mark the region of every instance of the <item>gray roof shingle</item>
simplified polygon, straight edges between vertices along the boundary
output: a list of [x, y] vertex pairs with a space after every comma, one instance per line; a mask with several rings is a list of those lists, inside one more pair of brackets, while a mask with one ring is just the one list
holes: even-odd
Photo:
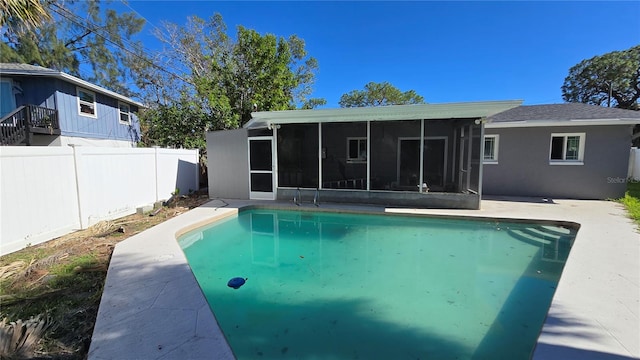
[[520, 106], [488, 117], [489, 122], [494, 123], [522, 121], [556, 121], [560, 122], [576, 120], [597, 120], [640, 119], [640, 111], [627, 110], [616, 108], [610, 108], [580, 103], [563, 103], [565, 104], [533, 105]]
[[26, 64], [12, 63], [0, 63], [0, 74], [5, 74], [14, 75], [18, 74], [40, 75], [48, 75], [60, 73], [58, 71], [51, 69], [33, 65]]

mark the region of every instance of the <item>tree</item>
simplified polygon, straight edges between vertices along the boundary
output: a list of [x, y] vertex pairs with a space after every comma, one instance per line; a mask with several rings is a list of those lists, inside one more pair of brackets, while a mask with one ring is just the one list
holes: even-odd
[[[133, 13], [118, 14], [114, 10], [101, 8], [99, 0], [75, 2], [45, 2], [55, 21], [43, 23], [36, 28], [28, 27], [16, 16], [7, 18], [2, 33], [3, 40], [0, 46], [0, 62], [16, 62], [42, 66], [65, 72], [124, 95], [132, 96], [130, 89], [126, 84], [129, 79], [126, 63], [131, 55], [129, 48], [139, 47], [131, 38], [141, 30], [144, 22]], [[24, 0], [29, 3], [44, 4], [33, 0]], [[0, 0], [11, 2], [25, 2], [17, 0]]]
[[157, 146], [177, 148], [195, 148], [203, 150], [206, 149], [206, 144], [203, 134], [203, 130], [211, 120], [207, 114], [199, 108], [199, 104], [184, 97], [181, 101], [169, 105], [161, 105], [145, 110], [141, 115], [141, 124], [143, 128], [142, 142], [148, 146]]
[[0, 0], [0, 27], [2, 27], [9, 23], [17, 24], [19, 23], [23, 26], [29, 29], [33, 29], [38, 27], [42, 24], [52, 20], [51, 16], [44, 5], [40, 0]]
[[[189, 17], [185, 26], [168, 23], [163, 24], [163, 30], [154, 33], [167, 49], [152, 59], [142, 60], [142, 54], [134, 59], [130, 66], [136, 74], [137, 84], [151, 108], [141, 115], [141, 125], [143, 129], [143, 143], [147, 145], [180, 146], [197, 146], [205, 155], [206, 147], [204, 135], [206, 131], [238, 128], [250, 120], [252, 111], [256, 108], [261, 111], [294, 109], [299, 105], [312, 107], [327, 103], [322, 99], [309, 99], [317, 67], [317, 61], [306, 53], [304, 41], [295, 35], [284, 38], [269, 34], [262, 35], [253, 30], [238, 26], [235, 41], [227, 35], [227, 28], [220, 14], [215, 14], [207, 20], [195, 16]], [[159, 60], [163, 62], [165, 68], [172, 69], [171, 73], [152, 65]]]
[[424, 99], [413, 90], [402, 92], [388, 82], [377, 83], [371, 82], [366, 84], [364, 90], [354, 90], [341, 96], [338, 104], [342, 107], [355, 107], [378, 106], [395, 105], [416, 104], [420, 104], [424, 103]]
[[326, 99], [322, 98], [310, 98], [302, 105], [301, 109], [313, 109], [319, 106], [323, 106], [326, 105]]
[[640, 110], [638, 102], [640, 95], [640, 44], [624, 51], [616, 51], [582, 61], [569, 69], [569, 73], [562, 86], [562, 95], [564, 100], [568, 102], [578, 102], [602, 106], [613, 106], [625, 109]]

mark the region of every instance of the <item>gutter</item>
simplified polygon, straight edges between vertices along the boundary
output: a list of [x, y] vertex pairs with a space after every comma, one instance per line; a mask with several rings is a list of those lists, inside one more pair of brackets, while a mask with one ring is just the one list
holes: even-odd
[[531, 120], [519, 121], [495, 122], [489, 122], [484, 126], [489, 129], [496, 128], [510, 128], [533, 127], [555, 127], [578, 126], [593, 126], [616, 125], [635, 125], [640, 124], [640, 118], [636, 119], [595, 119], [573, 120]]

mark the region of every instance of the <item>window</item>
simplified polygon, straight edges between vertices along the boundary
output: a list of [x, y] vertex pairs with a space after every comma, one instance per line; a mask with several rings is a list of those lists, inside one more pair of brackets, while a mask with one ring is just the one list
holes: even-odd
[[498, 162], [498, 153], [499, 135], [485, 135], [484, 140], [484, 147], [483, 162], [486, 164], [494, 164]]
[[97, 118], [96, 105], [96, 99], [94, 93], [84, 89], [77, 88], [77, 93], [79, 113], [80, 115]]
[[585, 137], [585, 133], [569, 133], [565, 134], [551, 134], [550, 155], [550, 164], [577, 164], [582, 165], [584, 153]]
[[120, 123], [126, 124], [130, 124], [131, 122], [130, 118], [131, 118], [130, 110], [130, 106], [127, 104], [119, 102], [119, 109]]
[[366, 162], [367, 158], [367, 138], [347, 138], [347, 162]]

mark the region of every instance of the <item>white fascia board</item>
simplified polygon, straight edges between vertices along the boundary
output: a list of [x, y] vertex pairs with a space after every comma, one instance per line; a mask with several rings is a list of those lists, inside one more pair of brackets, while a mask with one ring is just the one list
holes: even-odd
[[640, 124], [640, 119], [588, 119], [584, 120], [568, 120], [560, 121], [538, 120], [520, 121], [488, 123], [485, 124], [485, 128], [509, 128], [532, 127], [546, 127], [579, 126], [617, 125], [633, 125]]
[[55, 77], [72, 83], [78, 86], [83, 87], [96, 92], [104, 94], [117, 99], [121, 101], [130, 104], [138, 106], [136, 107], [146, 108], [146, 106], [132, 99], [114, 92], [73, 76], [62, 72], [59, 72]]
[[466, 118], [471, 119], [483, 118], [521, 105], [522, 100], [514, 100], [510, 101], [495, 101], [435, 104], [399, 105], [376, 107], [348, 108], [307, 110], [291, 110], [256, 112], [252, 113], [252, 120], [244, 126], [248, 128], [257, 126], [261, 123], [272, 124], [290, 124], [309, 123], [342, 122], [384, 121], [399, 120], [409, 120], [462, 119]]

